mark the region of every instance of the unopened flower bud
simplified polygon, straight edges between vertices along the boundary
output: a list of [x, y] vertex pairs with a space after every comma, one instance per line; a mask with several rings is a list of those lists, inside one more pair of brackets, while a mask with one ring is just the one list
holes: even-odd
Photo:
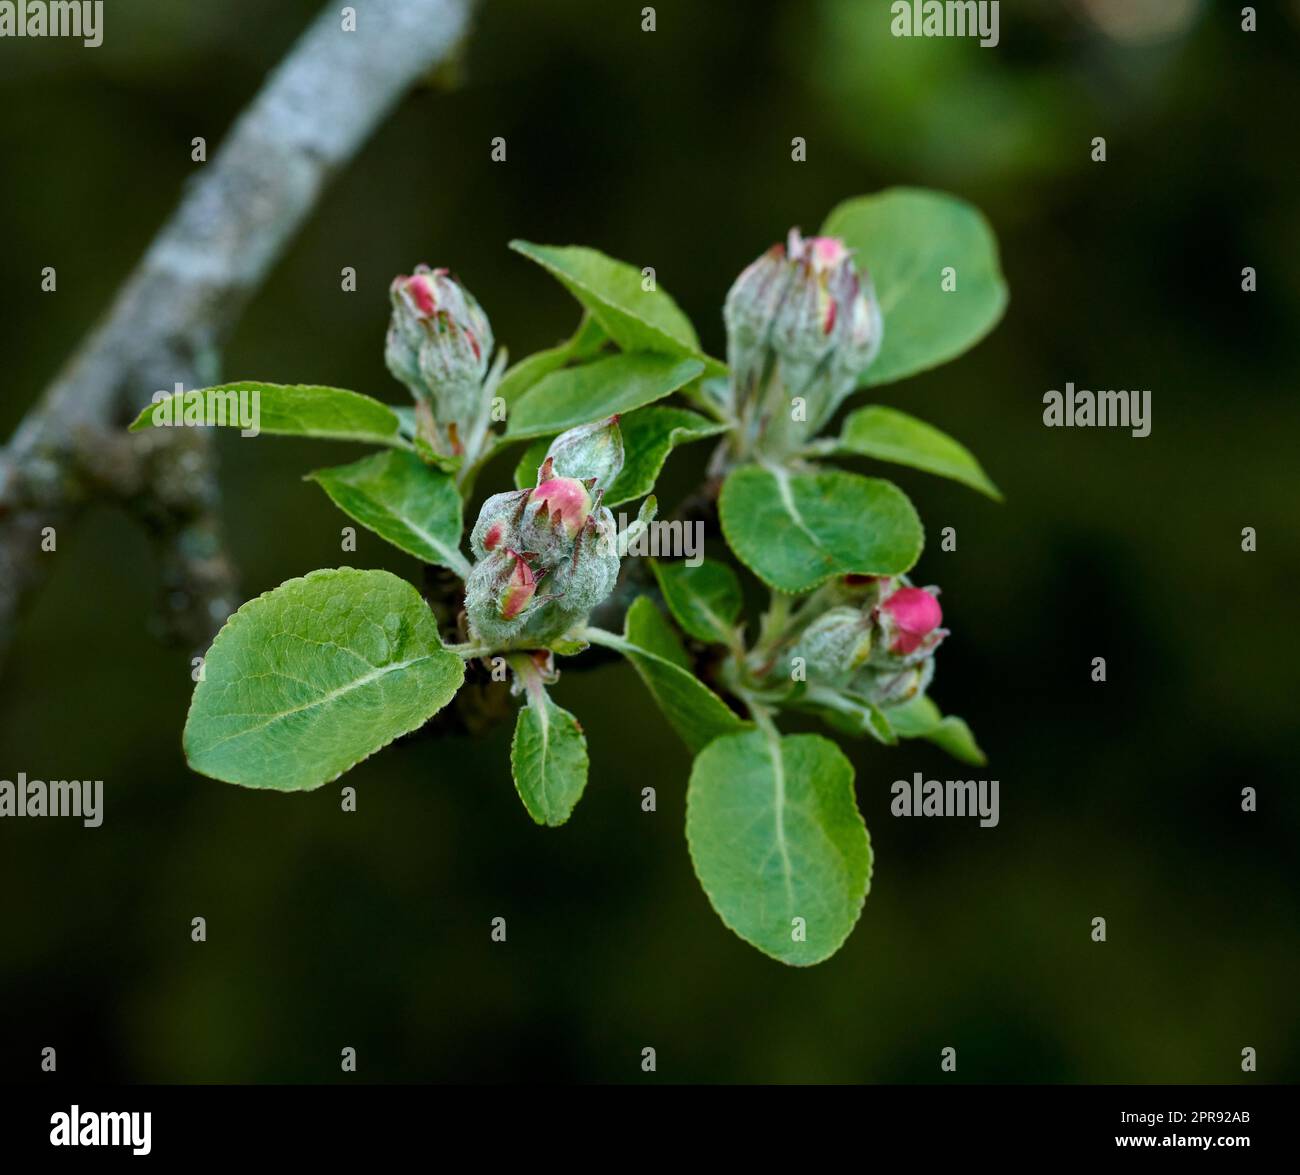
[[538, 577], [526, 557], [508, 547], [492, 552], [474, 565], [466, 582], [465, 606], [470, 625], [481, 638], [495, 645], [506, 645], [520, 630], [537, 593]]
[[926, 589], [908, 586], [901, 587], [883, 601], [879, 606], [889, 651], [900, 656], [910, 656], [929, 642], [931, 648], [939, 642], [933, 638], [942, 621], [942, 612], [936, 595]]
[[570, 429], [555, 438], [538, 473], [538, 486], [552, 477], [594, 479], [595, 488], [608, 491], [617, 478], [624, 464], [624, 450], [621, 432], [616, 415], [598, 422]]
[[536, 590], [536, 578], [525, 558], [512, 550], [507, 549], [506, 553], [512, 561], [509, 575], [497, 598], [498, 612], [503, 620], [512, 620], [526, 609], [531, 603]]
[[569, 558], [556, 565], [551, 589], [563, 611], [580, 618], [611, 594], [617, 580], [620, 564], [617, 548], [617, 527], [609, 508], [596, 507], [579, 534]]
[[575, 539], [592, 513], [593, 501], [586, 485], [575, 478], [553, 477], [540, 483], [529, 495], [528, 524], [543, 532], [549, 529], [561, 531], [570, 542]]
[[[778, 454], [789, 451], [821, 428], [856, 385], [858, 377], [877, 355], [883, 334], [883, 321], [868, 274], [855, 269], [850, 253], [839, 239], [827, 237], [804, 238], [793, 228], [784, 247], [776, 246], [742, 273], [729, 294], [724, 314], [728, 330], [728, 355], [732, 368], [733, 394], [759, 447]], [[796, 413], [794, 399], [802, 400], [802, 409]]]
[[386, 362], [393, 375], [406, 385], [420, 404], [427, 405], [432, 417], [433, 435], [428, 438], [436, 450], [449, 454], [460, 453], [462, 440], [473, 432], [488, 408], [481, 390], [489, 368], [493, 339], [489, 320], [473, 296], [445, 270], [419, 266], [412, 275], [396, 277], [390, 286], [392, 309], [385, 351]]
[[484, 502], [470, 537], [471, 548], [476, 558], [483, 558], [487, 553], [517, 544], [520, 526], [529, 495], [527, 489], [499, 493], [491, 496]]
[[490, 356], [473, 328], [456, 319], [446, 310], [438, 310], [429, 321], [429, 328], [419, 353], [419, 370], [424, 386], [430, 389], [436, 404], [454, 414], [453, 419], [460, 419], [469, 414], [477, 404], [478, 392], [486, 375]]
[[[587, 614], [613, 591], [619, 572], [617, 529], [611, 512], [599, 502], [603, 493], [593, 469], [613, 479], [622, 461], [622, 443], [615, 420], [571, 431], [558, 438], [542, 467], [537, 487], [494, 495], [485, 502], [471, 535], [471, 547], [477, 559], [466, 584], [466, 611], [472, 628], [481, 639], [499, 648], [541, 648], [586, 620]], [[566, 473], [556, 467], [563, 460]], [[581, 463], [585, 453], [590, 464]]]
[[896, 668], [864, 667], [852, 680], [849, 687], [852, 693], [882, 707], [902, 704], [925, 692], [933, 678], [935, 667], [934, 656], [927, 656], [915, 663]]
[[726, 298], [723, 310], [728, 342], [728, 361], [731, 371], [735, 396], [743, 399], [753, 394], [761, 378], [769, 358], [772, 325], [794, 274], [781, 244], [776, 244], [745, 269], [733, 284]]
[[801, 658], [806, 678], [810, 683], [832, 686], [843, 685], [866, 662], [872, 647], [873, 626], [870, 615], [852, 607], [835, 607], [818, 617], [800, 635], [791, 652], [791, 658]]

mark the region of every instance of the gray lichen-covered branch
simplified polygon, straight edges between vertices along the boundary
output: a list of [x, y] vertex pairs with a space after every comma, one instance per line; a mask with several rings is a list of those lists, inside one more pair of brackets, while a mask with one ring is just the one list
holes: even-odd
[[220, 543], [212, 446], [205, 430], [162, 430], [128, 438], [120, 427], [157, 389], [200, 386], [218, 379], [218, 351], [246, 303], [311, 211], [331, 175], [348, 162], [409, 87], [455, 52], [466, 31], [472, 0], [368, 0], [355, 4], [355, 28], [331, 3], [271, 75], [217, 153], [192, 179], [179, 205], [120, 290], [105, 316], [48, 387], [0, 455], [0, 652], [9, 645], [21, 602], [37, 587], [57, 556], [42, 549], [42, 535], [74, 520], [82, 504], [101, 497], [129, 505], [158, 541], [166, 627], [194, 642], [205, 641], [233, 604], [232, 572]]

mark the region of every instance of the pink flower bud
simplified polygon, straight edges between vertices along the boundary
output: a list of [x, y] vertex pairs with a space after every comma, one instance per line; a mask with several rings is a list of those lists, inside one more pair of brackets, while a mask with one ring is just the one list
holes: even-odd
[[[437, 302], [434, 283], [431, 273], [417, 273], [409, 277], [400, 277], [395, 280], [400, 284], [402, 293], [408, 298], [418, 316], [424, 318], [432, 317], [437, 307]], [[447, 271], [443, 270], [436, 272], [444, 273]]]
[[419, 404], [428, 406], [426, 437], [438, 452], [451, 456], [461, 452], [463, 438], [477, 434], [489, 405], [482, 388], [490, 366], [493, 338], [489, 320], [475, 299], [445, 268], [434, 269], [421, 265], [410, 275], [398, 275], [390, 285], [391, 315], [384, 356], [391, 373], [408, 387]]
[[894, 637], [890, 645], [891, 652], [906, 655], [916, 651], [942, 622], [942, 613], [937, 597], [924, 589], [913, 587], [902, 587], [885, 599], [879, 607], [893, 620]]
[[[803, 241], [805, 252], [817, 274], [829, 273], [849, 258], [849, 252], [840, 239], [832, 237], [812, 237]], [[792, 233], [792, 238], [797, 234]]]
[[518, 529], [527, 505], [528, 491], [518, 490], [494, 494], [485, 501], [471, 533], [471, 548], [475, 557], [481, 559], [487, 554], [519, 544]]
[[513, 550], [507, 550], [506, 554], [514, 561], [507, 574], [497, 602], [499, 615], [504, 620], [512, 620], [519, 615], [530, 605], [536, 591], [537, 583], [535, 575], [525, 558]]
[[533, 521], [534, 528], [551, 527], [561, 529], [569, 540], [575, 539], [591, 515], [594, 504], [587, 487], [583, 482], [571, 477], [553, 477], [540, 483], [531, 493], [529, 499], [530, 505], [536, 504], [537, 508]]

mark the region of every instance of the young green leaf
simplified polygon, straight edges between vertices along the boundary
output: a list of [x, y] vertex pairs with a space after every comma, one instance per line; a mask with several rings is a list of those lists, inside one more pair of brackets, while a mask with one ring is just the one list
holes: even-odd
[[958, 481], [998, 501], [1002, 500], [1001, 493], [985, 473], [978, 461], [964, 446], [940, 430], [912, 416], [882, 405], [872, 405], [854, 411], [845, 420], [838, 444], [838, 451], [900, 464]]
[[779, 736], [775, 731], [757, 730], [718, 738], [698, 755], [691, 774], [687, 799], [687, 838], [695, 871], [715, 911], [732, 931], [767, 955], [790, 965], [812, 965], [832, 956], [843, 943], [859, 918], [869, 885], [872, 863], [869, 837], [854, 798], [852, 765], [834, 743], [818, 735]]
[[703, 354], [691, 322], [666, 292], [657, 288], [647, 289], [640, 269], [590, 248], [575, 246], [544, 246], [515, 239], [509, 247], [545, 268], [579, 301], [623, 351], [650, 351], [705, 360], [714, 375], [725, 373], [725, 366]]
[[844, 691], [813, 687], [794, 703], [796, 708], [815, 713], [835, 729], [852, 736], [868, 735], [885, 745], [896, 745], [898, 738], [884, 711], [869, 699]]
[[692, 665], [691, 657], [678, 634], [656, 606], [649, 599], [638, 598], [629, 609], [625, 618], [625, 639], [631, 644], [665, 659], [690, 672]]
[[683, 630], [695, 639], [709, 643], [732, 645], [736, 643], [736, 627], [743, 601], [739, 582], [731, 566], [714, 560], [706, 559], [693, 567], [683, 563], [652, 562], [652, 567], [668, 608]]
[[585, 737], [576, 718], [552, 701], [544, 687], [529, 690], [526, 704], [519, 708], [511, 750], [512, 772], [516, 788], [529, 814], [536, 823], [554, 827], [566, 822], [584, 790], [588, 774], [588, 756]]
[[748, 725], [733, 712], [722, 699], [694, 676], [691, 672], [660, 653], [637, 643], [635, 635], [654, 622], [645, 611], [650, 610], [660, 625], [664, 623], [652, 601], [643, 596], [634, 600], [627, 613], [624, 637], [594, 629], [584, 629], [581, 635], [595, 644], [602, 644], [622, 652], [632, 664], [669, 722], [692, 751], [698, 751], [719, 736], [747, 729]]
[[551, 436], [543, 436], [532, 439], [522, 452], [513, 471], [513, 481], [517, 489], [531, 489], [536, 486], [538, 470], [544, 460], [552, 442], [555, 438]]
[[835, 470], [793, 475], [781, 468], [741, 465], [732, 471], [724, 484], [719, 501], [720, 520], [726, 540], [741, 562], [772, 587], [793, 594], [809, 591], [831, 577], [851, 573], [897, 575], [908, 571], [920, 556], [924, 537], [920, 521], [909, 499], [892, 483]]
[[539, 351], [522, 359], [507, 370], [496, 390], [496, 394], [508, 405], [512, 404], [543, 377], [571, 362], [583, 361], [594, 356], [608, 339], [601, 327], [589, 314], [584, 313], [581, 323], [571, 338], [556, 346]]
[[632, 413], [620, 420], [624, 443], [625, 459], [624, 467], [606, 497], [605, 504], [612, 507], [640, 498], [652, 491], [670, 452], [679, 445], [714, 436], [724, 431], [727, 426], [690, 410], [656, 404]]
[[391, 451], [371, 455], [348, 465], [322, 469], [307, 475], [308, 479], [316, 481], [343, 512], [400, 549], [428, 563], [449, 567], [464, 579], [470, 567], [459, 546], [463, 526], [462, 500], [451, 475], [425, 465], [411, 452]]
[[462, 659], [442, 646], [434, 616], [413, 586], [386, 571], [321, 570], [283, 584], [244, 605], [229, 618], [209, 649], [190, 707], [183, 738], [185, 752], [192, 769], [214, 778], [249, 787], [289, 791], [314, 789], [334, 779], [399, 736], [418, 728], [453, 697], [465, 675]]
[[943, 716], [937, 705], [927, 696], [923, 695], [903, 704], [886, 708], [883, 712], [896, 734], [904, 738], [924, 738], [958, 760], [976, 766], [987, 764], [987, 757], [978, 745], [972, 732], [964, 720], [955, 716]]
[[510, 412], [507, 429], [508, 439], [523, 439], [550, 434], [616, 414], [628, 412], [665, 397], [692, 380], [703, 368], [697, 360], [645, 353], [610, 356], [576, 367], [564, 368], [544, 377], [521, 397]]
[[[619, 419], [625, 454], [624, 467], [603, 500], [605, 505], [613, 507], [638, 499], [651, 491], [671, 450], [677, 445], [716, 435], [727, 427], [688, 409], [653, 404], [629, 413]], [[529, 444], [515, 467], [514, 480], [517, 488], [531, 488], [535, 485], [537, 470], [545, 456], [553, 437], [541, 437]]]
[[[367, 396], [343, 389], [306, 385], [284, 385], [243, 381], [187, 392], [173, 393], [162, 401], [148, 405], [130, 426], [132, 433], [173, 424], [216, 425], [243, 429], [247, 419], [254, 419], [254, 427], [262, 433], [404, 446], [399, 417], [393, 408]], [[241, 403], [246, 411], [241, 419]]]
[[921, 189], [897, 188], [843, 202], [831, 212], [820, 232], [840, 238], [855, 252], [855, 262], [870, 271], [885, 322], [882, 350], [860, 380], [862, 386], [887, 383], [942, 364], [972, 347], [996, 325], [1005, 309], [1009, 295], [1001, 272], [995, 235], [982, 214], [971, 205], [950, 195]]

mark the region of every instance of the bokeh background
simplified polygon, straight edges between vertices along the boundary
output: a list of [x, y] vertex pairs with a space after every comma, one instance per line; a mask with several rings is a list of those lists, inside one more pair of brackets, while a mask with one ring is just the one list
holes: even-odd
[[[37, 1080], [40, 1047], [57, 1046], [61, 1076], [110, 1082], [335, 1081], [348, 1044], [364, 1080], [933, 1081], [950, 1044], [963, 1082], [1209, 1082], [1300, 1078], [1295, 641], [1300, 215], [1294, 174], [1300, 17], [1295, 4], [1262, 4], [1258, 33], [1242, 33], [1235, 3], [1004, 2], [1000, 45], [892, 39], [886, 3], [719, 0], [657, 4], [658, 32], [641, 33], [640, 0], [487, 0], [454, 89], [435, 83], [411, 96], [336, 184], [244, 317], [224, 357], [228, 376], [337, 384], [401, 401], [381, 361], [388, 277], [421, 260], [453, 266], [490, 311], [497, 335], [518, 356], [567, 335], [578, 315], [560, 286], [505, 247], [510, 237], [591, 244], [656, 272], [721, 355], [721, 297], [740, 268], [793, 224], [812, 231], [838, 200], [903, 182], [951, 190], [981, 206], [996, 227], [1012, 298], [995, 334], [955, 363], [871, 395], [940, 425], [974, 449], [1008, 496], [1000, 507], [956, 485], [897, 469], [933, 539], [916, 574], [941, 585], [950, 628], [932, 695], [973, 724], [1001, 784], [1001, 825], [891, 818], [888, 785], [915, 772], [960, 779], [962, 769], [925, 745], [850, 747], [877, 862], [860, 926], [834, 960], [805, 972], [768, 961], [723, 928], [694, 879], [682, 833], [688, 756], [624, 665], [566, 672], [556, 694], [586, 725], [592, 780], [572, 822], [556, 832], [531, 825], [509, 781], [507, 725], [480, 739], [411, 737], [353, 771], [360, 811], [341, 814], [338, 784], [294, 797], [245, 791], [188, 773], [178, 743], [191, 688], [189, 652], [155, 642], [150, 547], [123, 514], [102, 506], [60, 539], [55, 573], [28, 616], [0, 682], [0, 776], [104, 778], [104, 827], [49, 820], [0, 824], [0, 1080]], [[113, 0], [102, 49], [52, 41], [0, 42], [1, 429], [6, 435], [96, 317], [179, 196], [195, 134], [214, 144], [318, 8], [315, 2]], [[419, 576], [416, 564], [363, 531], [356, 556], [339, 554], [341, 517], [302, 472], [357, 456], [347, 445], [222, 437], [224, 516], [246, 597], [314, 568], [348, 562]], [[1152, 388], [1152, 436], [1043, 428], [1041, 394], [1064, 384]], [[708, 455], [703, 445], [673, 457], [662, 498], [689, 490]], [[490, 918], [508, 918], [508, 944], [489, 942]], [[341, 266], [358, 268], [359, 292], [340, 292]], [[511, 457], [496, 462], [482, 490], [508, 479]], [[41, 294], [39, 271], [53, 264], [60, 292]], [[508, 139], [508, 164], [488, 160], [494, 135]], [[1242, 266], [1258, 267], [1259, 292], [1241, 292]], [[1242, 1047], [1258, 1049], [1258, 1074], [1241, 1074]], [[951, 525], [959, 550], [939, 552], [937, 529]], [[1241, 812], [1242, 787], [1258, 788], [1258, 814]], [[209, 942], [189, 941], [193, 916], [207, 918]], [[1107, 137], [1109, 161], [1090, 161], [1092, 136]], [[643, 786], [658, 788], [658, 813], [640, 811]], [[807, 138], [807, 162], [790, 162], [792, 136]], [[1259, 552], [1241, 552], [1245, 525], [1258, 528]], [[658, 1073], [640, 1072], [644, 1046], [657, 1048]], [[1108, 659], [1107, 683], [1090, 682], [1094, 656]]]

